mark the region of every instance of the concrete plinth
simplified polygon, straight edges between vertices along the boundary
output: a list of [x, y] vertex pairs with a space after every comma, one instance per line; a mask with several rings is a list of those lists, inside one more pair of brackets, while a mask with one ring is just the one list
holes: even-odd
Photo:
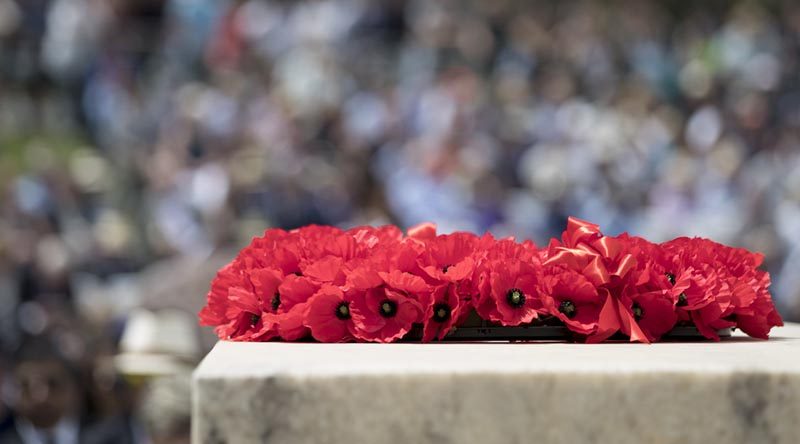
[[309, 344], [305, 343], [245, 343], [219, 342], [198, 368], [194, 376], [193, 443], [448, 443], [459, 444], [520, 443], [749, 443], [800, 443], [800, 323], [773, 330], [770, 341], [752, 340], [739, 333], [721, 342], [662, 343], [651, 345], [616, 343], [591, 345], [560, 343]]

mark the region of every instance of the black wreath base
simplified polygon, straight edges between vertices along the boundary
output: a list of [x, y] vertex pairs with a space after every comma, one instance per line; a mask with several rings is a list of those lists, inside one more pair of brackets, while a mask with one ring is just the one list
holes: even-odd
[[[496, 341], [549, 341], [584, 342], [585, 337], [570, 330], [554, 317], [546, 317], [542, 319], [538, 319], [531, 324], [522, 326], [504, 326], [481, 319], [473, 312], [464, 325], [454, 328], [444, 337], [443, 342]], [[661, 342], [668, 341], [708, 341], [691, 322], [684, 322], [677, 325], [661, 338]], [[422, 326], [417, 325], [402, 340], [402, 342], [419, 342], [423, 336]], [[629, 337], [621, 333], [617, 333], [605, 341], [628, 341]], [[716, 331], [721, 339], [731, 337], [732, 329], [727, 328]]]

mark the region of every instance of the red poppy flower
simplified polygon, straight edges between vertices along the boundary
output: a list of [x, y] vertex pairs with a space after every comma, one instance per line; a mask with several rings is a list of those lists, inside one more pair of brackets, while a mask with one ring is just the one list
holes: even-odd
[[603, 305], [603, 301], [598, 293], [597, 288], [582, 275], [574, 271], [558, 267], [545, 268], [543, 281], [545, 290], [547, 294], [544, 300], [545, 306], [550, 314], [557, 317], [571, 330], [579, 334], [590, 335], [597, 330], [600, 312]]
[[340, 285], [344, 284], [345, 278], [343, 267], [345, 261], [341, 258], [333, 255], [329, 255], [322, 258], [311, 261], [305, 261], [300, 267], [302, 275], [308, 277], [318, 284], [329, 283], [336, 285]]
[[285, 274], [290, 274], [299, 271], [298, 264], [300, 256], [300, 239], [295, 235], [279, 229], [265, 230], [264, 236], [254, 238], [249, 245], [240, 251], [235, 262], [240, 269], [260, 269], [267, 268], [280, 270]]
[[700, 309], [689, 312], [693, 323], [701, 334], [710, 339], [717, 341], [719, 340], [718, 329], [733, 327], [735, 323], [725, 319], [732, 310], [730, 294], [728, 291], [720, 291], [715, 296], [714, 301]]
[[782, 326], [783, 322], [772, 301], [768, 293], [765, 291], [757, 294], [756, 298], [752, 305], [752, 314], [736, 314], [736, 325], [749, 335], [753, 337], [764, 339], [768, 339], [770, 329], [775, 326]]
[[300, 266], [307, 264], [328, 256], [333, 256], [341, 258], [345, 260], [355, 257], [361, 252], [366, 250], [366, 248], [358, 245], [358, 242], [350, 235], [337, 228], [312, 225], [290, 231], [290, 234], [296, 241], [299, 256]]
[[347, 230], [347, 233], [355, 239], [357, 243], [370, 249], [380, 245], [385, 246], [391, 244], [396, 244], [401, 242], [403, 238], [403, 234], [401, 230], [395, 226], [391, 225], [385, 225], [380, 227], [362, 226], [357, 227]]
[[327, 226], [311, 224], [291, 230], [289, 233], [298, 236], [298, 238], [306, 240], [309, 243], [314, 243], [319, 241], [326, 240], [340, 235], [344, 232], [339, 228], [331, 226]]
[[252, 285], [258, 306], [265, 312], [272, 313], [277, 313], [281, 302], [279, 288], [283, 281], [283, 274], [278, 270], [268, 269], [247, 270], [246, 275]]
[[392, 243], [375, 247], [370, 253], [369, 257], [363, 260], [357, 261], [350, 261], [350, 264], [357, 264], [357, 266], [350, 266], [349, 269], [354, 269], [359, 267], [368, 268], [376, 272], [381, 271], [396, 270], [409, 273], [420, 276], [425, 275], [424, 271], [420, 268], [419, 259], [426, 247], [424, 243], [413, 239], [405, 239], [399, 243]]
[[378, 272], [384, 284], [366, 290], [354, 289], [352, 309], [353, 317], [357, 328], [355, 334], [357, 338], [367, 341], [378, 342], [391, 342], [401, 338], [412, 328], [413, 324], [421, 321], [422, 308], [418, 300], [422, 294], [428, 293], [430, 289], [423, 279], [417, 276], [396, 270], [389, 272]]
[[277, 286], [280, 282], [280, 271], [268, 269], [242, 270], [242, 264], [235, 261], [222, 268], [213, 281], [207, 299], [207, 306], [200, 312], [200, 320], [202, 325], [214, 325], [219, 338], [235, 340], [269, 340], [277, 335], [275, 321], [269, 315], [271, 311], [265, 299], [276, 292]]
[[277, 325], [278, 333], [281, 339], [285, 341], [295, 341], [309, 336], [310, 331], [306, 324], [306, 319], [310, 305], [309, 302], [303, 302], [296, 305], [284, 313], [275, 317]]
[[539, 252], [535, 244], [531, 241], [526, 241], [522, 243], [518, 243], [512, 238], [508, 238], [496, 240], [489, 233], [479, 240], [476, 248], [483, 249], [482, 255], [479, 251], [478, 256], [484, 261], [488, 263], [509, 258], [538, 265], [539, 260]]
[[540, 279], [538, 270], [528, 263], [512, 259], [493, 261], [485, 267], [481, 285], [481, 293], [475, 307], [478, 313], [482, 318], [508, 326], [512, 326], [529, 323], [538, 317], [538, 313], [546, 311], [543, 305], [539, 283]]
[[473, 255], [477, 241], [477, 237], [469, 233], [454, 233], [447, 235], [442, 235], [427, 241], [424, 253], [419, 257], [420, 265], [430, 278], [443, 282], [455, 282], [472, 277], [475, 266]]
[[409, 331], [413, 324], [421, 320], [421, 308], [418, 302], [400, 292], [385, 288], [373, 288], [359, 294], [353, 298], [353, 314], [357, 327], [355, 334], [361, 340], [373, 342], [392, 342], [401, 338]]
[[[663, 335], [671, 330], [676, 325], [678, 318], [675, 309], [674, 302], [668, 292], [664, 291], [652, 291], [643, 293], [636, 293], [629, 298], [631, 301], [630, 306], [625, 307], [627, 312], [632, 316], [634, 321], [645, 335], [650, 342], [658, 340]], [[624, 328], [623, 332], [629, 335], [632, 334]]]
[[261, 300], [253, 291], [239, 287], [231, 287], [228, 298], [229, 304], [225, 315], [230, 321], [228, 325], [228, 330], [229, 339], [236, 341], [259, 340], [267, 340], [277, 336], [275, 321], [270, 312], [265, 310]]
[[233, 288], [229, 291], [229, 300], [231, 304], [231, 308], [235, 307], [250, 315], [256, 331], [250, 336], [255, 340], [261, 338], [265, 340], [277, 336], [277, 325], [274, 316], [277, 312], [280, 299], [278, 288], [282, 281], [282, 274], [279, 270], [269, 269], [246, 270], [245, 277], [249, 280], [251, 289]]
[[[731, 302], [736, 324], [749, 335], [758, 338], [767, 339], [771, 328], [775, 326], [782, 326], [783, 322], [773, 303], [768, 290], [771, 283], [769, 273], [757, 269], [763, 261], [763, 255], [738, 248], [728, 247], [717, 243], [714, 247], [716, 261], [721, 265], [717, 266], [723, 270], [728, 277], [728, 283], [731, 289]], [[706, 245], [715, 243], [705, 240]]]
[[471, 309], [471, 306], [459, 296], [454, 285], [450, 284], [443, 284], [434, 288], [427, 297], [424, 306], [425, 310], [423, 316], [423, 342], [428, 342], [434, 339], [442, 340], [456, 325], [458, 325], [465, 314], [465, 308]]
[[301, 339], [309, 334], [309, 330], [305, 324], [305, 320], [309, 306], [308, 301], [320, 288], [311, 278], [292, 275], [288, 275], [279, 287], [277, 300], [272, 300], [272, 307], [278, 314], [278, 331], [282, 339], [289, 341]]
[[346, 342], [353, 339], [356, 328], [352, 315], [352, 300], [336, 286], [328, 285], [323, 285], [309, 300], [306, 307], [305, 324], [310, 330], [313, 337], [322, 342]]
[[323, 245], [323, 249], [326, 255], [331, 255], [342, 259], [347, 260], [359, 257], [365, 257], [369, 250], [368, 245], [360, 243], [353, 235], [353, 233], [346, 233], [344, 234], [330, 239]]
[[427, 240], [432, 239], [436, 237], [437, 225], [430, 222], [424, 222], [409, 228], [407, 231], [408, 237], [421, 240]]
[[205, 326], [213, 326], [220, 338], [226, 338], [230, 335], [222, 333], [221, 328], [223, 324], [229, 321], [226, 316], [226, 312], [228, 304], [228, 289], [240, 283], [240, 278], [234, 267], [233, 261], [220, 269], [211, 283], [210, 289], [207, 295], [207, 303], [201, 310], [199, 314], [200, 325]]
[[675, 283], [675, 274], [676, 270], [658, 245], [641, 238], [624, 234], [616, 237], [617, 241], [622, 245], [622, 249], [631, 255], [635, 260], [634, 265], [624, 285], [633, 286], [637, 292], [644, 292], [671, 289]]
[[377, 272], [379, 276], [389, 288], [402, 292], [409, 295], [419, 295], [427, 292], [430, 289], [423, 279], [416, 275], [398, 270], [392, 270], [388, 272], [382, 271]]
[[716, 272], [708, 271], [704, 274], [691, 267], [687, 267], [679, 271], [677, 275], [670, 272], [667, 273], [667, 279], [674, 282], [669, 291], [675, 306], [682, 311], [691, 311], [698, 310], [714, 302], [717, 294], [722, 290], [718, 288], [720, 283]]

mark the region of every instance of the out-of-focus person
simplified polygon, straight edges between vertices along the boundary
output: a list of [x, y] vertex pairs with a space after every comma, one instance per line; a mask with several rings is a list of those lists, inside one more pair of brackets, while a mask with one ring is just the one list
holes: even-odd
[[186, 444], [190, 443], [191, 403], [191, 389], [190, 385], [191, 373], [184, 373], [170, 376], [162, 376], [155, 379], [150, 383], [142, 398], [139, 415], [150, 440], [154, 444]]
[[4, 444], [92, 444], [133, 443], [132, 432], [119, 424], [96, 421], [86, 415], [87, 408], [80, 368], [61, 354], [51, 341], [45, 338], [36, 338], [25, 342], [16, 356], [13, 370], [9, 403], [12, 409], [12, 422], [0, 436], [0, 442]]

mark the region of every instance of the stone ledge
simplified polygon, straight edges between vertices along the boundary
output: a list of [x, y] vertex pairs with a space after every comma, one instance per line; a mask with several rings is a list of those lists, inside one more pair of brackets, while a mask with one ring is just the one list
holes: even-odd
[[636, 443], [723, 442], [727, 444], [761, 442], [796, 443], [800, 433], [800, 325], [792, 324], [773, 330], [773, 339], [765, 342], [744, 337], [739, 333], [724, 342], [663, 343], [651, 345], [612, 343], [595, 345], [552, 343], [327, 344], [255, 343], [219, 342], [194, 373], [193, 443], [394, 443], [593, 442]]

